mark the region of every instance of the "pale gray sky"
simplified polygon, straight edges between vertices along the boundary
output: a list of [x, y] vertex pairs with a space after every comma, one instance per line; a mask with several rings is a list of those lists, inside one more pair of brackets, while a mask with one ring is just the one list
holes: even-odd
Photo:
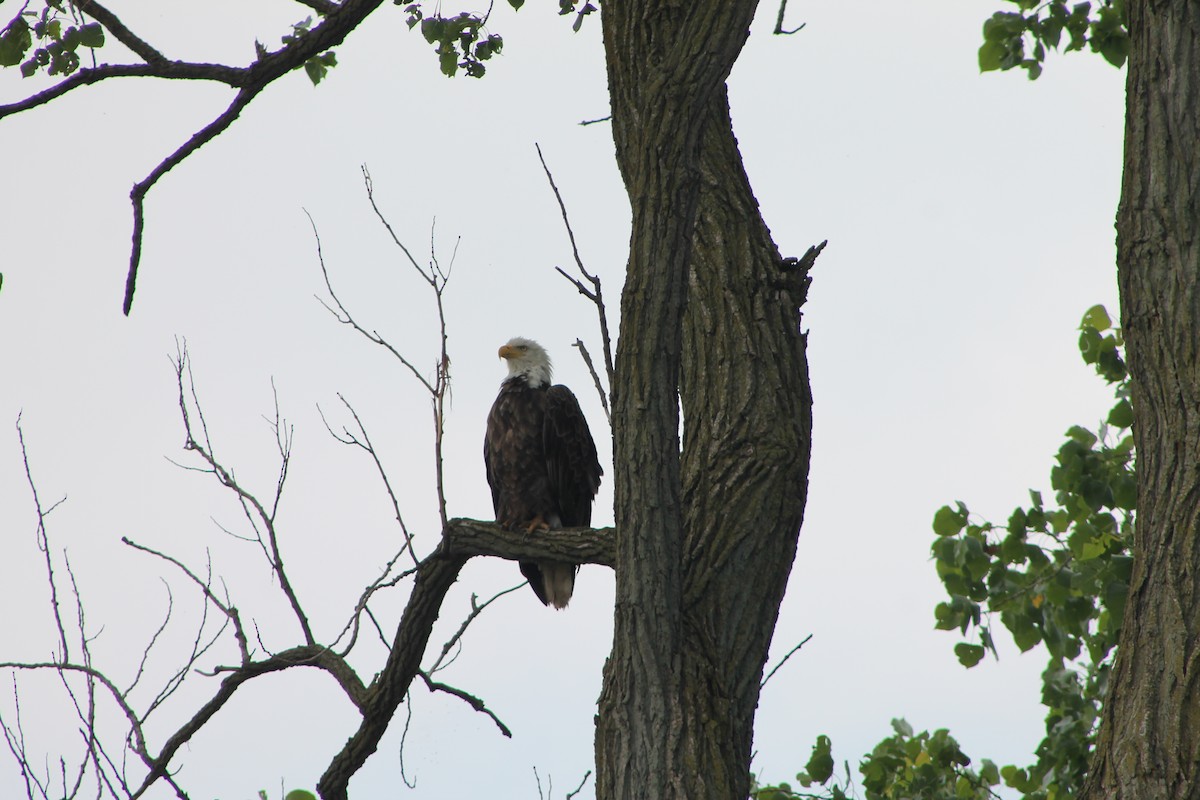
[[[178, 627], [150, 666], [160, 677], [192, 636], [201, 601], [170, 569], [121, 545], [125, 535], [203, 567], [206, 548], [244, 614], [258, 621], [267, 647], [282, 649], [300, 640], [256, 550], [220, 532], [243, 524], [238, 507], [211, 481], [166, 462], [186, 459], [169, 356], [186, 336], [214, 445], [243, 482], [267, 495], [275, 479], [271, 379], [297, 436], [280, 525], [292, 577], [322, 639], [336, 635], [359, 592], [398, 545], [387, 500], [367, 460], [330, 440], [316, 409], [339, 421], [338, 392], [354, 403], [385, 459], [420, 549], [437, 542], [428, 402], [399, 364], [334, 322], [315, 299], [323, 285], [305, 208], [318, 224], [330, 273], [350, 309], [421, 365], [433, 366], [437, 335], [428, 291], [398, 256], [366, 204], [359, 165], [369, 165], [380, 205], [413, 252], [428, 253], [432, 220], [443, 261], [462, 236], [447, 297], [454, 384], [446, 457], [451, 515], [491, 517], [480, 452], [485, 413], [505, 372], [495, 349], [516, 334], [540, 340], [581, 400], [605, 451], [605, 420], [571, 341], [597, 342], [593, 311], [552, 269], [572, 257], [533, 145], [540, 142], [570, 209], [585, 262], [605, 279], [615, 325], [629, 219], [606, 125], [576, 125], [608, 113], [598, 18], [575, 36], [546, 2], [514, 14], [499, 2], [491, 26], [507, 44], [483, 81], [441, 78], [430, 50], [389, 5], [337, 50], [339, 65], [317, 89], [297, 72], [264, 93], [230, 130], [165, 177], [148, 197], [142, 274], [132, 317], [119, 315], [130, 235], [129, 187], [229, 101], [222, 88], [144, 81], [107, 82], [2, 122], [0, 349], [0, 659], [46, 659], [56, 642], [14, 424], [19, 411], [42, 499], [68, 498], [49, 520], [56, 556], [66, 547], [86, 600], [96, 662], [127, 683], [166, 603], [161, 577], [172, 583]], [[754, 769], [770, 781], [791, 779], [821, 732], [852, 765], [904, 715], [917, 729], [949, 727], [970, 755], [1024, 763], [1041, 736], [1040, 657], [1002, 648], [1003, 661], [964, 671], [953, 658], [954, 635], [934, 631], [932, 610], [942, 591], [927, 555], [934, 509], [955, 499], [1002, 520], [1032, 487], [1047, 490], [1052, 458], [1068, 425], [1096, 422], [1109, 407], [1104, 388], [1078, 360], [1074, 330], [1084, 309], [1100, 301], [1116, 312], [1112, 228], [1120, 177], [1124, 75], [1092, 55], [1056, 57], [1036, 84], [1014, 74], [979, 76], [975, 62], [980, 26], [1000, 0], [791, 4], [791, 24], [808, 23], [796, 37], [770, 37], [776, 6], [765, 4], [731, 82], [734, 124], [762, 210], [785, 255], [827, 238], [806, 308], [814, 397], [814, 453], [808, 513], [771, 661], [811, 632], [813, 639], [767, 686], [758, 715]], [[399, 783], [399, 721], [351, 789], [363, 797], [536, 797], [533, 766], [561, 798], [592, 765], [593, 714], [611, 634], [612, 576], [585, 567], [569, 612], [550, 613], [526, 589], [501, 601], [476, 623], [446, 681], [483, 697], [516, 734], [510, 741], [460, 701], [416, 688], [405, 763], [417, 789]], [[357, 719], [327, 675], [296, 671], [247, 686], [181, 757], [179, 778], [199, 799], [248, 800], [260, 789], [311, 787]], [[110, 8], [169, 57], [242, 63], [306, 14], [297, 3], [113, 2]], [[20, 682], [30, 749], [74, 745], [77, 736], [50, 677]], [[444, 607], [441, 643], [467, 611], [470, 599], [520, 582], [515, 564], [473, 560]], [[199, 675], [157, 716], [157, 745], [212, 687]], [[0, 74], [0, 100], [13, 100], [41, 84]], [[22, 791], [12, 760], [0, 756], [0, 796]], [[612, 521], [610, 468], [595, 521]], [[369, 678], [381, 653], [377, 646], [357, 662]], [[230, 641], [204, 663], [233, 661]], [[378, 610], [392, 622], [398, 597]]]

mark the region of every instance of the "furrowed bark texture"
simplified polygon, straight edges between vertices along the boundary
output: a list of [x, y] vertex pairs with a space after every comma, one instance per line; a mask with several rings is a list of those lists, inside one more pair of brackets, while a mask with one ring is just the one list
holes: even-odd
[[798, 326], [808, 278], [797, 270], [786, 271], [761, 215], [744, 170], [732, 131], [726, 94], [722, 92], [709, 102], [702, 152], [702, 187], [694, 236], [687, 308], [684, 320], [683, 381], [684, 438], [682, 476], [685, 523], [683, 569], [685, 728], [688, 749], [688, 797], [745, 798], [748, 794], [752, 732], [763, 669], [795, 551], [806, 497], [811, 435], [811, 405], [804, 338]]
[[[617, 539], [614, 647], [605, 671], [597, 725], [597, 794], [601, 799], [744, 797], [751, 720], [765, 648], [758, 646], [758, 634], [768, 637], [794, 548], [804, 481], [793, 480], [788, 499], [756, 497], [766, 507], [751, 515], [717, 512], [723, 502], [744, 502], [762, 490], [779, 442], [799, 437], [773, 430], [769, 441], [754, 439], [787, 409], [807, 408], [805, 394], [780, 398], [775, 378], [765, 379], [762, 390], [782, 406], [754, 425], [731, 417], [759, 407], [728, 387], [704, 386], [730, 372], [722, 356], [754, 351], [764, 360], [735, 370], [738, 378], [762, 380], [752, 369], [785, 348], [788, 370], [803, 362], [803, 344], [797, 334], [794, 302], [786, 325], [767, 334], [746, 328], [775, 322], [756, 317], [770, 292], [754, 280], [779, 261], [745, 180], [729, 126], [723, 84], [746, 38], [756, 3], [752, 0], [667, 1], [607, 0], [602, 11], [617, 159], [633, 209], [630, 254], [624, 291], [613, 410]], [[706, 437], [707, 457], [726, 446], [743, 446], [740, 453], [723, 452], [714, 464], [681, 477], [679, 431], [680, 379], [697, 393], [683, 398], [684, 408], [713, 417], [695, 436]], [[713, 607], [733, 596], [699, 597], [712, 585], [729, 585], [737, 580], [764, 583], [765, 598], [743, 609]], [[749, 337], [737, 346], [694, 359], [685, 346], [685, 317], [690, 330], [728, 342]], [[777, 536], [787, 527], [779, 554], [787, 563], [763, 568], [751, 560], [756, 538]], [[748, 624], [755, 630], [739, 643], [757, 651], [729, 656], [743, 633], [727, 626]], [[722, 495], [739, 468], [751, 484]], [[689, 308], [688, 291], [701, 291], [698, 322]], [[807, 426], [806, 410], [801, 423], [788, 422], [790, 433]], [[684, 512], [689, 500], [701, 502], [701, 510]], [[737, 296], [726, 306], [720, 296], [729, 289]], [[788, 380], [805, 379], [802, 368]], [[696, 255], [692, 245], [712, 252]], [[742, 615], [762, 614], [749, 623]]]
[[1133, 391], [1138, 490], [1134, 569], [1112, 682], [1092, 767], [1082, 798], [1154, 800], [1200, 797], [1200, 422], [1200, 144], [1200, 4], [1194, 0], [1140, 1], [1128, 3], [1132, 49], [1129, 62], [1124, 180], [1118, 219], [1118, 266], [1122, 312]]

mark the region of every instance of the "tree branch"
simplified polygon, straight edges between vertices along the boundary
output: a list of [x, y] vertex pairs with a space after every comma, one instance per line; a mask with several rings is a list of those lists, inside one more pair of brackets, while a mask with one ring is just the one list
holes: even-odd
[[614, 528], [581, 528], [559, 529], [539, 534], [508, 530], [494, 523], [460, 518], [450, 519], [438, 551], [448, 556], [491, 556], [518, 561], [532, 561], [547, 560], [579, 564], [596, 564], [613, 567], [615, 563], [616, 537]]
[[144, 225], [144, 197], [159, 178], [229, 126], [255, 97], [272, 82], [339, 44], [361, 23], [382, 4], [383, 0], [346, 0], [339, 4], [324, 0], [297, 0], [325, 16], [320, 24], [306, 32], [296, 35], [279, 50], [262, 53], [256, 61], [241, 67], [171, 61], [149, 43], [132, 33], [115, 14], [94, 0], [83, 0], [80, 9], [96, 20], [120, 42], [145, 61], [140, 64], [105, 65], [79, 70], [56, 85], [15, 103], [0, 106], [0, 118], [42, 105], [76, 88], [114, 77], [150, 77], [223, 82], [240, 90], [228, 108], [168, 156], [142, 181], [134, 185], [131, 194], [134, 216], [131, 253], [123, 304], [124, 314], [130, 314], [141, 254]]
[[347, 800], [347, 787], [350, 779], [375, 751], [395, 712], [419, 670], [420, 662], [446, 593], [456, 580], [466, 561], [466, 557], [444, 556], [436, 553], [423, 562], [394, 638], [386, 665], [369, 689], [371, 696], [363, 711], [363, 718], [357, 730], [333, 759], [318, 783], [318, 790], [323, 800]]
[[447, 693], [464, 700], [476, 711], [485, 714], [490, 717], [505, 737], [512, 738], [511, 730], [489, 709], [481, 699], [462, 690], [445, 684], [433, 681], [426, 672], [420, 671], [420, 675], [431, 692], [439, 691]]
[[798, 32], [806, 27], [806, 23], [803, 23], [794, 29], [788, 30], [783, 28], [786, 7], [788, 0], [780, 0], [780, 4], [775, 28], [772, 32], [777, 35], [790, 35]]
[[95, 0], [82, 0], [77, 6], [81, 12], [93, 18], [111, 33], [119, 41], [150, 65], [160, 66], [168, 63], [168, 59], [160, 52], [132, 33], [121, 21], [118, 17]]
[[601, 282], [598, 276], [591, 275], [584, 266], [577, 247], [575, 238], [563, 199], [541, 152], [540, 146], [535, 143], [539, 158], [556, 199], [567, 231], [576, 265], [581, 274], [591, 283], [592, 287], [590, 291], [578, 280], [570, 276], [560, 267], [556, 267], [557, 271], [576, 286], [577, 290], [597, 306], [607, 378], [609, 387], [613, 385], [615, 373], [612, 356], [612, 349], [606, 315], [606, 309], [602, 294]]
[[241, 88], [234, 99], [224, 112], [203, 128], [156, 166], [147, 177], [133, 187], [130, 194], [134, 218], [131, 253], [123, 304], [123, 314], [128, 315], [131, 310], [141, 256], [144, 224], [144, 198], [151, 187], [166, 173], [206, 143], [224, 131], [237, 119], [241, 112], [265, 86], [254, 86]]

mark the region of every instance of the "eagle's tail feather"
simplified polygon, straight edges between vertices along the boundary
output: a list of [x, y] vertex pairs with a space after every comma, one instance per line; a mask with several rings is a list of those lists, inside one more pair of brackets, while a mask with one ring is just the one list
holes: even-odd
[[562, 609], [566, 607], [572, 597], [577, 565], [558, 562], [543, 562], [537, 564], [542, 574], [545, 601], [557, 609]]

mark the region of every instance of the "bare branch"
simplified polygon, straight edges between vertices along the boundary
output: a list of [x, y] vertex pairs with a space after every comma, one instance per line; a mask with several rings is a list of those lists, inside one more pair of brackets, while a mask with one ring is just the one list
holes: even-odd
[[227, 602], [223, 602], [213, 593], [210, 582], [201, 581], [197, 576], [180, 561], [161, 552], [140, 544], [126, 537], [122, 537], [121, 542], [132, 548], [160, 558], [174, 565], [199, 587], [206, 599], [210, 603], [223, 613], [234, 627], [234, 634], [242, 659], [242, 663], [249, 663], [250, 659], [247, 639], [238, 610]]
[[150, 65], [161, 66], [170, 62], [163, 54], [135, 35], [126, 27], [118, 17], [95, 0], [83, 0], [77, 5], [81, 11], [94, 19], [110, 32], [119, 41]]
[[449, 664], [445, 660], [450, 650], [458, 643], [469, 626], [487, 607], [500, 598], [525, 586], [524, 582], [513, 587], [500, 591], [481, 604], [477, 603], [477, 595], [472, 594], [471, 599], [472, 610], [463, 621], [454, 635], [445, 643], [439, 656], [427, 671], [431, 676]]
[[395, 518], [400, 526], [404, 541], [404, 547], [410, 554], [415, 566], [419, 561], [412, 546], [413, 537], [405, 524], [396, 495], [391, 485], [389, 478], [362, 422], [353, 406], [339, 392], [337, 396], [355, 421], [358, 430], [357, 435], [344, 426], [340, 435], [334, 431], [318, 405], [318, 410], [327, 429], [334, 438], [343, 444], [359, 447], [369, 454], [384, 485], [392, 506]]
[[413, 712], [412, 711], [411, 695], [406, 693], [405, 697], [409, 702], [406, 703], [406, 716], [405, 725], [402, 733], [399, 751], [400, 771], [402, 780], [409, 789], [416, 789], [416, 784], [415, 776], [411, 782], [406, 773], [404, 758], [405, 746], [411, 726]]
[[600, 279], [586, 270], [581, 259], [569, 218], [565, 203], [541, 152], [540, 146], [535, 143], [539, 158], [556, 199], [566, 228], [577, 268], [581, 274], [593, 286], [590, 291], [578, 280], [570, 276], [560, 266], [555, 269], [574, 285], [578, 291], [594, 303], [597, 307], [608, 385], [613, 386], [615, 373], [612, 356], [612, 349]]
[[28, 458], [28, 453], [21, 424], [21, 414], [18, 414], [16, 424], [26, 478], [33, 497], [37, 518], [37, 544], [44, 557], [51, 597], [52, 611], [59, 636], [60, 658], [65, 661], [71, 657], [60, 609], [46, 525], [46, 517], [65, 500], [65, 496], [47, 509], [43, 509], [32, 474]]
[[[220, 483], [234, 492], [240, 501], [251, 524], [261, 523], [267, 535], [266, 542], [260, 541], [272, 570], [298, 621], [307, 644], [314, 646], [315, 642], [308, 619], [301, 606], [286, 572], [274, 523], [274, 514], [268, 512], [256, 496], [241, 487], [231, 472], [221, 465], [212, 454], [211, 445], [198, 443], [191, 427], [187, 409], [186, 392], [183, 376], [188, 364], [186, 346], [175, 362], [179, 399], [186, 435], [185, 449], [195, 452], [209, 467]], [[203, 419], [199, 403], [195, 399], [195, 385], [188, 368], [189, 380], [197, 413]], [[283, 463], [281, 467], [280, 490], [286, 469], [287, 452], [281, 443]]]
[[159, 638], [166, 629], [170, 621], [174, 608], [173, 594], [168, 583], [160, 578], [167, 593], [168, 601], [167, 609], [162, 622], [151, 637], [149, 642], [145, 647], [134, 677], [128, 687], [123, 690], [126, 696], [131, 694], [138, 684], [143, 676], [149, 656]]
[[418, 572], [418, 567], [406, 570], [388, 579], [395, 562], [402, 556], [403, 550], [393, 557], [384, 568], [383, 573], [377, 580], [364, 589], [350, 619], [330, 647], [335, 647], [349, 631], [350, 638], [345, 647], [340, 651], [340, 655], [346, 656], [353, 647], [357, 639], [361, 614], [366, 613], [374, 625], [384, 645], [388, 644], [377, 621], [371, 613], [368, 607], [368, 601], [380, 590], [393, 587], [406, 578]]
[[375, 331], [368, 331], [356, 322], [338, 297], [333, 289], [323, 257], [319, 235], [312, 217], [307, 212], [316, 242], [318, 259], [327, 289], [336, 306], [336, 310], [319, 297], [317, 299], [339, 322], [350, 326], [368, 340], [387, 349], [392, 355], [400, 361], [432, 396], [436, 394], [435, 388], [416, 367]]
[[450, 366], [451, 362], [448, 351], [448, 336], [444, 304], [444, 295], [457, 251], [457, 242], [448, 268], [443, 271], [437, 259], [434, 237], [435, 228], [431, 226], [431, 256], [428, 271], [421, 267], [395, 232], [376, 202], [372, 180], [368, 170], [364, 164], [361, 168], [369, 202], [375, 214], [393, 241], [419, 276], [433, 290], [438, 317], [440, 346], [432, 383], [407, 359], [374, 330], [368, 332], [353, 319], [333, 290], [324, 261], [315, 224], [309, 216], [317, 244], [318, 257], [327, 288], [337, 307], [336, 311], [327, 304], [321, 301], [339, 322], [350, 325], [371, 342], [385, 347], [415, 376], [431, 395], [434, 426], [435, 489], [437, 494], [439, 517], [444, 528], [448, 521], [444, 482], [443, 447], [445, 420], [445, 407], [451, 385]]
[[576, 789], [570, 792], [565, 795], [565, 800], [571, 800], [580, 793], [593, 772], [589, 769], [585, 773]]
[[238, 117], [243, 109], [261, 92], [265, 85], [242, 87], [226, 110], [198, 132], [155, 167], [146, 178], [134, 185], [130, 194], [134, 217], [131, 254], [123, 304], [123, 314], [128, 315], [131, 310], [141, 255], [144, 223], [144, 199], [148, 191], [167, 172], [205, 144], [228, 128]]
[[773, 676], [787, 661], [792, 655], [798, 651], [813, 637], [811, 633], [789, 651], [764, 678], [760, 684], [760, 691]]
[[432, 680], [424, 671], [418, 673], [431, 692], [438, 691], [447, 693], [466, 701], [475, 711], [483, 713], [490, 717], [505, 737], [512, 738], [511, 730], [489, 709], [481, 699], [462, 690]]
[[786, 9], [788, 0], [780, 0], [780, 5], [777, 18], [777, 22], [773, 33], [777, 35], [790, 35], [798, 32], [806, 27], [806, 23], [803, 23], [797, 27], [791, 30], [785, 30], [783, 27]]
[[579, 350], [592, 378], [608, 422], [611, 428], [612, 422], [611, 413], [607, 397], [600, 379], [597, 373], [589, 352], [582, 340], [577, 338], [573, 346]]

